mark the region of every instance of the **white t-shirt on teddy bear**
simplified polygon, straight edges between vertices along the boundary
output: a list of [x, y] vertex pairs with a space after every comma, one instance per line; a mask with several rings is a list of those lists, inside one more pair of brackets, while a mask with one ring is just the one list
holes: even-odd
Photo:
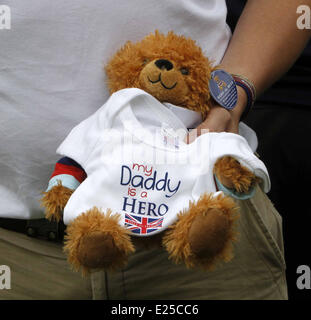
[[121, 215], [120, 224], [130, 229], [134, 235], [145, 236], [160, 232], [176, 221], [178, 213], [189, 206], [189, 201], [197, 201], [204, 192], [217, 194], [213, 176], [213, 168], [217, 159], [226, 155], [233, 156], [263, 180], [263, 187], [266, 192], [270, 189], [269, 177], [265, 166], [255, 155], [245, 139], [240, 135], [228, 133], [207, 133], [200, 136], [191, 144], [184, 144], [183, 139], [187, 133], [187, 128], [171, 109], [175, 106], [166, 106], [144, 91], [135, 88], [121, 90], [113, 94], [97, 112], [74, 128], [57, 150], [59, 154], [70, 157], [79, 163], [87, 173], [87, 178], [75, 191], [69, 200], [64, 210], [64, 223], [68, 224], [79, 215], [95, 206], [105, 212], [108, 208]]

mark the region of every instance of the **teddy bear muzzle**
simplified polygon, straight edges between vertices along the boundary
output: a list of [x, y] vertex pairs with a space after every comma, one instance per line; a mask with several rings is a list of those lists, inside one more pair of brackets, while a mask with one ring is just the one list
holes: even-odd
[[139, 80], [141, 88], [152, 95], [156, 97], [159, 101], [163, 102], [167, 102], [175, 104], [179, 104], [183, 101], [187, 94], [189, 90], [186, 82], [184, 77], [188, 76], [182, 73], [175, 65], [172, 61], [165, 59], [157, 59], [148, 63], [143, 69], [140, 74]]

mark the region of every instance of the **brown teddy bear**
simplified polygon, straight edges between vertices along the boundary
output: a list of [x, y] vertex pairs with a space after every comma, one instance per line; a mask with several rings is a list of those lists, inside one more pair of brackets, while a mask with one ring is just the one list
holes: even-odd
[[[177, 263], [184, 262], [187, 267], [201, 267], [208, 270], [213, 267], [217, 261], [229, 261], [232, 256], [232, 243], [235, 239], [234, 222], [237, 216], [237, 206], [231, 197], [221, 195], [214, 197], [210, 193], [205, 193], [196, 201], [188, 202], [189, 206], [179, 212], [177, 221], [164, 231], [149, 237], [134, 237], [130, 231], [119, 223], [120, 216], [108, 208], [104, 213], [99, 207], [90, 208], [77, 216], [68, 226], [65, 247], [69, 262], [77, 269], [81, 269], [85, 274], [93, 269], [106, 269], [110, 270], [123, 267], [127, 262], [128, 256], [135, 251], [135, 245], [142, 243], [160, 243], [168, 252], [171, 259]], [[166, 35], [156, 32], [136, 43], [128, 42], [111, 58], [105, 68], [108, 79], [108, 84], [111, 94], [126, 88], [139, 88], [148, 93], [162, 103], [166, 102], [188, 109], [199, 112], [204, 120], [208, 114], [211, 104], [211, 99], [208, 84], [213, 68], [209, 60], [193, 40], [170, 32]], [[241, 193], [249, 191], [256, 181], [255, 175], [236, 160], [228, 155], [218, 160], [214, 167], [214, 173], [220, 183]], [[66, 187], [61, 180], [44, 194], [42, 203], [46, 210], [46, 218], [60, 220], [62, 216], [62, 212], [73, 192], [73, 188]], [[87, 174], [73, 159], [71, 163], [59, 163], [58, 171], [63, 167], [73, 168], [70, 172], [80, 182], [84, 181]]]

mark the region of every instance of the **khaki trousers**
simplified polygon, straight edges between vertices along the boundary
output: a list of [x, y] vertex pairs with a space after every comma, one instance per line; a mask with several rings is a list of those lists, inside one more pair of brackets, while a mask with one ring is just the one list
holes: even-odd
[[123, 270], [115, 273], [97, 272], [92, 274], [90, 278], [82, 279], [81, 275], [71, 272], [62, 251], [61, 244], [57, 244], [30, 238], [24, 235], [0, 229], [0, 265], [8, 265], [11, 269], [11, 290], [0, 290], [0, 299], [158, 299], [179, 299], [215, 300], [232, 299], [236, 300], [245, 299], [267, 299], [282, 300], [287, 299], [287, 293], [282, 228], [282, 219], [266, 195], [257, 187], [256, 194], [251, 200], [239, 201], [241, 211], [237, 226], [239, 234], [239, 238], [234, 247], [235, 256], [230, 262], [224, 263], [214, 271], [208, 272], [189, 270], [182, 265], [176, 265], [169, 261], [166, 252], [160, 249], [145, 251], [139, 250], [130, 257], [128, 266]]

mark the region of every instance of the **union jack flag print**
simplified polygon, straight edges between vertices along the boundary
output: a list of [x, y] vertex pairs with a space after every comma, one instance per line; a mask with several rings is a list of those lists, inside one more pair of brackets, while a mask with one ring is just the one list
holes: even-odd
[[125, 214], [125, 227], [135, 234], [146, 234], [151, 233], [157, 230], [162, 227], [163, 219], [165, 218], [152, 218], [140, 216], [136, 216], [128, 214]]

